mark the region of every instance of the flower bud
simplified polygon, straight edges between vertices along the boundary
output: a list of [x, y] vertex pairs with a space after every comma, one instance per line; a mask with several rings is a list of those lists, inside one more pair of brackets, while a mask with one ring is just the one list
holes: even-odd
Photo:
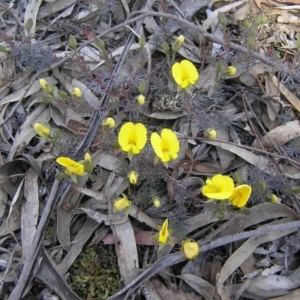
[[180, 35], [174, 42], [172, 46], [172, 51], [174, 52], [178, 52], [182, 46], [184, 42], [184, 36], [182, 35]]
[[89, 153], [86, 153], [84, 157], [84, 162], [83, 162], [85, 173], [86, 171], [89, 175], [90, 174], [92, 173], [94, 168], [93, 166], [91, 157]]
[[39, 123], [35, 123], [33, 127], [34, 127], [35, 132], [39, 135], [39, 137], [43, 139], [47, 139], [50, 135], [50, 131], [51, 131], [49, 126], [45, 124]]
[[72, 35], [70, 35], [69, 38], [69, 44], [71, 48], [75, 51], [76, 51], [77, 43], [77, 42], [76, 38]]
[[219, 21], [223, 28], [225, 28], [227, 24], [227, 20], [223, 12], [218, 12], [218, 13], [217, 17]]
[[160, 199], [158, 196], [154, 196], [152, 199], [153, 205], [157, 208], [159, 208], [161, 204]]
[[5, 46], [1, 45], [0, 46], [0, 52], [5, 53], [7, 53], [7, 50]]
[[42, 96], [42, 101], [46, 104], [52, 104], [53, 102], [53, 97], [49, 96], [44, 96], [43, 98]]
[[40, 79], [39, 82], [41, 86], [45, 93], [49, 94], [53, 94], [53, 86], [50, 84], [44, 79]]
[[105, 44], [101, 39], [97, 39], [97, 37], [94, 41], [98, 48], [102, 49], [100, 50], [105, 50]]
[[29, 18], [26, 23], [25, 26], [26, 29], [28, 33], [29, 33], [29, 32], [33, 25], [33, 22], [32, 18]]
[[267, 185], [265, 180], [261, 179], [258, 180], [258, 185], [260, 189], [262, 192], [266, 192], [267, 188]]
[[236, 183], [240, 185], [243, 184], [243, 179], [241, 174], [237, 171], [233, 173], [232, 177]]
[[198, 256], [199, 252], [199, 248], [198, 244], [194, 241], [190, 239], [183, 241], [182, 246], [182, 251], [183, 251], [186, 258], [189, 259], [193, 259]]
[[247, 41], [247, 44], [250, 50], [253, 49], [255, 41], [254, 37], [252, 36], [250, 36]]
[[146, 86], [145, 82], [140, 82], [138, 88], [138, 89], [140, 93], [140, 94], [144, 94], [145, 92]]
[[111, 129], [115, 127], [115, 120], [113, 118], [109, 117], [107, 118], [105, 118], [102, 122], [102, 126], [103, 126], [107, 127]]
[[79, 87], [74, 87], [73, 92], [71, 94], [78, 98], [80, 98], [82, 95], [82, 93]]
[[206, 129], [204, 133], [205, 137], [206, 137], [211, 140], [212, 140], [216, 139], [217, 135], [217, 133], [214, 129], [210, 128]]
[[130, 206], [131, 204], [131, 200], [130, 202], [125, 194], [122, 194], [123, 198], [118, 198], [114, 204], [114, 209], [117, 211], [123, 210], [123, 209], [127, 210], [128, 213], [129, 211]]
[[145, 46], [146, 40], [144, 35], [141, 35], [139, 39], [139, 46], [142, 48]]
[[225, 72], [225, 74], [229, 76], [233, 76], [235, 75], [237, 70], [236, 67], [232, 66], [228, 66]]
[[60, 138], [62, 133], [61, 130], [57, 130], [52, 133], [52, 137], [57, 140]]
[[248, 29], [250, 29], [251, 25], [248, 19], [245, 19], [243, 23], [244, 26]]
[[68, 97], [68, 93], [63, 90], [59, 90], [58, 92], [58, 96], [63, 99], [67, 98]]
[[299, 194], [300, 192], [300, 186], [291, 186], [291, 191], [296, 194]]
[[145, 96], [141, 94], [137, 97], [137, 101], [139, 105], [143, 106], [145, 103]]
[[267, 201], [274, 203], [278, 203], [278, 197], [274, 194], [267, 194], [266, 197]]
[[168, 54], [170, 50], [169, 44], [165, 41], [163, 41], [162, 44], [162, 48], [165, 53]]
[[137, 184], [138, 179], [139, 175], [136, 171], [131, 171], [128, 175], [128, 176], [130, 183], [134, 185]]

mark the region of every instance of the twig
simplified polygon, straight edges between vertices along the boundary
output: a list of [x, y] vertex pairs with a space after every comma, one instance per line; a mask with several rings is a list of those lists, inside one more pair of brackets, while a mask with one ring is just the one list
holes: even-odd
[[[270, 232], [281, 230], [289, 229], [293, 229], [297, 230], [300, 226], [300, 221], [295, 221], [287, 223], [265, 226], [257, 229], [228, 236], [222, 237], [212, 241], [201, 241], [198, 243], [202, 252], [204, 252], [230, 243], [253, 237], [257, 237]], [[159, 260], [143, 273], [133, 281], [120, 291], [114, 295], [108, 298], [108, 300], [123, 300], [127, 294], [129, 290], [133, 291], [139, 287], [142, 283], [154, 276], [162, 270], [173, 265], [181, 262], [186, 260], [183, 253], [178, 252], [173, 254], [166, 256]]]
[[8, 299], [11, 300], [21, 299], [22, 294], [27, 284], [28, 280], [30, 276], [35, 262], [39, 252], [39, 250], [43, 240], [44, 234], [50, 218], [50, 216], [55, 206], [57, 197], [56, 196], [60, 181], [55, 180], [47, 202], [42, 215], [35, 234], [30, 250], [27, 257], [26, 256], [23, 269], [17, 284], [14, 289], [10, 295]]

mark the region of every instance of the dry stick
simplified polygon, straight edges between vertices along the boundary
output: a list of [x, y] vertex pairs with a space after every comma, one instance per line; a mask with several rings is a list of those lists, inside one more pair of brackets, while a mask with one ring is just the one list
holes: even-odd
[[50, 215], [53, 210], [55, 206], [57, 197], [56, 198], [57, 190], [59, 185], [59, 181], [55, 180], [47, 202], [42, 215], [35, 234], [30, 250], [27, 257], [26, 257], [22, 272], [19, 279], [17, 284], [8, 299], [10, 300], [21, 299], [22, 294], [26, 286], [32, 270], [34, 264], [38, 255], [40, 247], [42, 243], [45, 231], [48, 224], [49, 219]]
[[[295, 230], [300, 227], [300, 221], [295, 221], [287, 223], [265, 226], [257, 229], [218, 238], [214, 240], [210, 241], [202, 241], [198, 242], [201, 252], [203, 252], [234, 242], [253, 237], [257, 237], [270, 232], [295, 228]], [[171, 254], [159, 260], [143, 273], [138, 277], [119, 292], [112, 296], [107, 299], [110, 300], [124, 300], [128, 291], [131, 291], [137, 288], [144, 282], [161, 271], [165, 268], [181, 262], [186, 260], [183, 253], [177, 252], [178, 253]]]

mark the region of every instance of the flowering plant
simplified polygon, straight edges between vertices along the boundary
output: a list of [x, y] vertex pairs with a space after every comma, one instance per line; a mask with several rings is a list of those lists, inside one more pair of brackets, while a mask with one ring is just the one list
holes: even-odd
[[178, 85], [180, 89], [184, 89], [190, 87], [190, 86], [195, 84], [199, 77], [198, 71], [197, 70], [193, 63], [187, 60], [183, 60], [179, 63], [175, 63], [172, 67], [172, 75], [175, 81]]
[[161, 133], [161, 137], [157, 132], [152, 133], [151, 138], [151, 144], [157, 157], [156, 158], [156, 164], [158, 160], [162, 161], [167, 168], [168, 166], [168, 162], [177, 158], [180, 147], [180, 145], [178, 139], [176, 135], [172, 130], [168, 129], [163, 129]]
[[131, 201], [129, 200], [128, 199], [126, 195], [124, 194], [122, 194], [123, 197], [116, 199], [115, 203], [114, 204], [114, 208], [117, 212], [118, 211], [125, 209], [126, 212], [128, 215], [131, 204]]
[[171, 237], [172, 230], [168, 229], [168, 219], [166, 219], [163, 224], [162, 226], [158, 226], [159, 231], [158, 234], [157, 234], [152, 237], [153, 239], [157, 239], [159, 244], [159, 250], [161, 250], [164, 246], [165, 244], [169, 244], [173, 246], [174, 246], [174, 243]]
[[35, 132], [38, 134], [41, 139], [47, 139], [50, 135], [51, 130], [49, 126], [45, 124], [39, 123], [35, 123], [33, 127], [34, 127]]
[[234, 187], [234, 183], [231, 177], [224, 175], [218, 174], [209, 179], [206, 180], [206, 185], [202, 189], [202, 193], [206, 196], [211, 199], [213, 199], [209, 201], [218, 200], [226, 200], [226, 199], [230, 201], [232, 205], [240, 208], [246, 205], [251, 194], [252, 189], [251, 186], [245, 184]]
[[134, 154], [139, 154], [146, 144], [147, 140], [147, 130], [145, 126], [143, 124], [139, 123], [135, 124], [131, 122], [126, 122], [121, 128], [118, 137], [118, 141], [123, 151], [128, 152], [128, 156], [130, 160], [132, 158]]
[[67, 157], [58, 157], [56, 160], [57, 163], [64, 167], [65, 167], [65, 172], [66, 174], [71, 176], [72, 180], [76, 183], [77, 183], [77, 180], [76, 175], [83, 176], [87, 174], [84, 171], [84, 165], [73, 160]]
[[194, 259], [197, 255], [198, 257], [199, 252], [199, 248], [198, 244], [194, 241], [190, 239], [187, 240], [182, 242], [182, 251], [183, 251], [186, 258], [189, 259]]

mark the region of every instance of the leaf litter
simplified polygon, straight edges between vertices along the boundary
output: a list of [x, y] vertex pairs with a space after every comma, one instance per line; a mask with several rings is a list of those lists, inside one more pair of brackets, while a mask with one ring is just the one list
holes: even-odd
[[[145, 4], [121, 1], [42, 1], [0, 3], [1, 30], [0, 35], [0, 97], [1, 115], [0, 218], [1, 274], [0, 299], [42, 298], [47, 294], [50, 299], [122, 299], [143, 297], [148, 299], [296, 299], [300, 288], [299, 265], [299, 205], [300, 179], [299, 108], [300, 86], [299, 71], [300, 47], [298, 14], [300, 7], [292, 1], [178, 1], [149, 1]], [[201, 192], [206, 180], [217, 174], [226, 174], [233, 177], [237, 184], [250, 184], [252, 191], [247, 207], [240, 209], [230, 206], [227, 201], [208, 201]], [[118, 146], [119, 128], [126, 122], [142, 123], [148, 128], [148, 143], [140, 154], [129, 158]], [[164, 127], [175, 131], [181, 144], [177, 157], [166, 166], [156, 161], [149, 139], [152, 132], [160, 132]], [[194, 62], [201, 77], [189, 90], [179, 91], [172, 77], [172, 64], [184, 59]], [[56, 164], [56, 157], [66, 156], [86, 165], [85, 153], [91, 153], [92, 172], [71, 176]], [[169, 220], [173, 245], [166, 245], [160, 252], [154, 234], [158, 232], [165, 219]], [[179, 245], [186, 239], [194, 239], [200, 247], [200, 253], [195, 259], [187, 261]], [[115, 211], [114, 201], [123, 194], [132, 202], [128, 211]], [[33, 127], [35, 123], [49, 124], [51, 135], [45, 139], [39, 138]], [[116, 127], [112, 129], [100, 125], [107, 116], [115, 119]], [[133, 170], [139, 174], [137, 185], [130, 184], [128, 173]], [[204, 135], [207, 129], [214, 129], [218, 138], [211, 140]], [[174, 52], [177, 36], [184, 36], [181, 48]], [[136, 100], [139, 94], [145, 95], [145, 104], [140, 106]], [[236, 68], [235, 74], [229, 76], [226, 72], [228, 65]], [[45, 79], [52, 92], [41, 86], [40, 79]], [[77, 98], [73, 88], [79, 88], [82, 95]], [[154, 206], [153, 198], [159, 199], [159, 207]]]

